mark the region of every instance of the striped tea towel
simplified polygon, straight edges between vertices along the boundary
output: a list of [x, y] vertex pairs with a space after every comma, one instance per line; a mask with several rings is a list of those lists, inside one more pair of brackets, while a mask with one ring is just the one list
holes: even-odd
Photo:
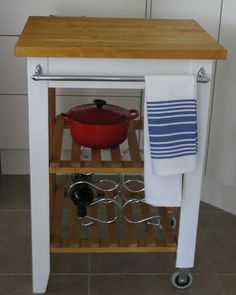
[[192, 75], [162, 75], [158, 76], [147, 76], [145, 83], [146, 92], [145, 97], [147, 110], [149, 139], [153, 173], [162, 176], [182, 174], [194, 170], [196, 166], [197, 140], [196, 87], [196, 78]]
[[182, 191], [182, 175], [160, 176], [153, 173], [151, 156], [150, 149], [150, 145], [148, 131], [148, 126], [147, 117], [145, 114], [147, 114], [147, 108], [145, 103], [144, 107], [144, 175], [145, 197], [145, 202], [150, 205], [154, 206], [163, 207], [180, 207], [181, 203]]

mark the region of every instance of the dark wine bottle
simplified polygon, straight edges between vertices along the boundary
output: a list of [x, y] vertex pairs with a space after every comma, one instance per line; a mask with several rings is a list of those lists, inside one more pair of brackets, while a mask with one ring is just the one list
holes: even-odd
[[73, 185], [71, 189], [70, 190], [70, 197], [71, 199], [77, 207], [77, 213], [79, 217], [85, 217], [87, 214], [87, 207], [92, 203], [93, 199], [93, 191], [89, 188], [88, 184], [84, 183], [80, 183]]

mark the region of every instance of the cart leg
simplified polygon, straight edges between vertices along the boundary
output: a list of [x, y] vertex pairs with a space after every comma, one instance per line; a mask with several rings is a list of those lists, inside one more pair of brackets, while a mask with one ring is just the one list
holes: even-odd
[[[210, 100], [210, 83], [203, 85], [198, 85], [198, 99], [197, 97], [198, 105], [198, 144], [197, 167], [194, 172], [184, 174], [183, 197], [181, 206], [179, 230], [176, 266], [178, 268], [192, 268], [194, 264], [195, 249], [198, 223], [199, 207], [201, 194], [202, 176], [203, 178], [206, 145], [208, 125], [208, 120]], [[200, 63], [204, 67], [211, 78], [212, 66], [212, 62], [208, 61], [195, 61], [193, 64], [193, 72], [198, 68]]]
[[180, 213], [179, 235], [178, 238], [177, 254], [176, 267], [179, 268], [192, 268], [194, 264], [195, 249], [197, 232], [198, 220], [199, 209], [200, 199], [200, 192], [201, 182], [198, 175], [192, 175], [192, 177], [185, 177], [184, 191], [184, 195]]
[[28, 58], [28, 94], [29, 128], [30, 152], [30, 175], [31, 197], [31, 227], [32, 249], [32, 264], [33, 286], [33, 293], [44, 293], [46, 290], [50, 271], [49, 240], [49, 164], [48, 133], [48, 83], [44, 81], [42, 82], [36, 82], [32, 81], [31, 77], [34, 72], [36, 66], [39, 62], [45, 70], [47, 67], [47, 59], [34, 59]]

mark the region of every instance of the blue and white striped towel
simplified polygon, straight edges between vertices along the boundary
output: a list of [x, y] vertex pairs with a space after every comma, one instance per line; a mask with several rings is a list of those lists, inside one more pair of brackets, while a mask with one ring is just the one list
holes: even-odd
[[196, 82], [194, 75], [165, 75], [160, 76], [150, 76], [146, 77], [146, 103], [148, 128], [153, 174], [164, 176], [182, 174], [194, 170], [196, 167], [197, 141], [197, 121]]
[[148, 133], [148, 129], [147, 116], [145, 116], [145, 112], [147, 114], [146, 105], [144, 107], [144, 175], [145, 197], [145, 202], [153, 206], [162, 207], [178, 207], [181, 205], [182, 189], [182, 175], [160, 176], [153, 173], [149, 139]]
[[182, 192], [182, 173], [190, 171], [194, 169], [196, 165], [197, 137], [196, 112], [195, 76], [190, 75], [162, 75], [158, 76], [147, 76], [145, 80], [144, 128], [144, 171], [145, 201], [149, 204], [154, 206], [175, 207], [181, 206]]

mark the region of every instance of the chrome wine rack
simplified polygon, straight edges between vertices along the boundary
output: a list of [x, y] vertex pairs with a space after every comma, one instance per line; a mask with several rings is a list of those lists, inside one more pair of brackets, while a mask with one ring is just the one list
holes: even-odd
[[[130, 219], [126, 214], [126, 209], [130, 206], [134, 206], [142, 203], [147, 205], [143, 197], [139, 198], [128, 198], [129, 193], [139, 196], [144, 192], [144, 184], [143, 180], [137, 179], [129, 179], [127, 175], [123, 173], [118, 175], [118, 180], [116, 181], [108, 179], [102, 179], [96, 182], [91, 182], [91, 174], [90, 177], [90, 181], [84, 180], [80, 180], [72, 183], [68, 190], [69, 194], [71, 189], [76, 185], [85, 184], [92, 188], [96, 197], [88, 207], [98, 206], [102, 204], [113, 204], [116, 208], [117, 214], [109, 219], [100, 219], [96, 217], [90, 216], [89, 214], [84, 217], [78, 217], [81, 226], [86, 227], [92, 225], [96, 222], [104, 224], [110, 224], [115, 222], [122, 218], [128, 223], [133, 224], [148, 223], [146, 224], [154, 226], [161, 230], [163, 229], [162, 224], [162, 219], [160, 215], [155, 214], [145, 217], [147, 218]], [[174, 215], [170, 215], [170, 219], [173, 226], [175, 223], [175, 219]], [[113, 194], [111, 197], [100, 197], [105, 193]]]

